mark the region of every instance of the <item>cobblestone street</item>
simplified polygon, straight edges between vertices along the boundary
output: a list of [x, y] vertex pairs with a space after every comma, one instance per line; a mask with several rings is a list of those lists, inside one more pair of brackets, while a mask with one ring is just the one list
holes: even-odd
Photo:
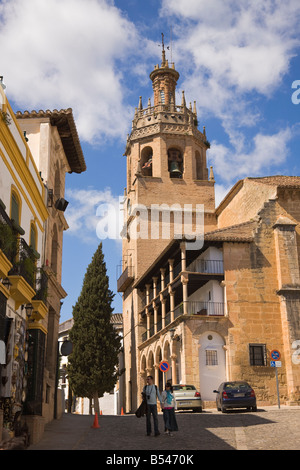
[[161, 451], [165, 450], [172, 451], [205, 450], [300, 450], [300, 407], [264, 407], [253, 413], [240, 410], [223, 414], [214, 410], [207, 410], [199, 414], [180, 412], [176, 414], [179, 430], [171, 437], [164, 435], [163, 418], [159, 413], [159, 426], [161, 434], [157, 437], [151, 436], [147, 438], [145, 418], [137, 419], [135, 415], [113, 416], [100, 415], [99, 420], [99, 429], [92, 428], [93, 416], [65, 415], [60, 419], [48, 424], [42, 439], [38, 444], [30, 446], [28, 450], [96, 450], [117, 451], [134, 450]]

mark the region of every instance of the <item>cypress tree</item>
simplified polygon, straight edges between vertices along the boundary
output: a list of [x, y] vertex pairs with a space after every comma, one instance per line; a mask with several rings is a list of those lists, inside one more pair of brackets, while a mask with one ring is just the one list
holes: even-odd
[[74, 323], [70, 333], [70, 338], [73, 344], [73, 351], [69, 357], [68, 372], [70, 386], [75, 395], [82, 397], [94, 398], [95, 408], [95, 413], [99, 413], [99, 406], [98, 397], [103, 396], [104, 392], [108, 392], [113, 389], [118, 377], [117, 369], [118, 363], [118, 355], [121, 346], [120, 339], [111, 322], [112, 309], [111, 305], [114, 295], [110, 289], [102, 249], [102, 243], [100, 243], [86, 271], [81, 292], [76, 304], [73, 308], [73, 315]]

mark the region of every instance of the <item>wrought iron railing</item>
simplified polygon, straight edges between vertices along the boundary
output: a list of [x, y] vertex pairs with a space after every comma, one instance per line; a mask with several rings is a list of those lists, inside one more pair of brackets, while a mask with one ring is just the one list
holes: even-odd
[[10, 262], [13, 262], [16, 256], [17, 252], [17, 232], [13, 228], [12, 222], [0, 203], [0, 248], [4, 253]]
[[193, 315], [198, 315], [219, 316], [224, 316], [225, 310], [225, 306], [224, 302], [201, 301], [188, 301], [187, 304], [187, 308], [188, 314]]
[[223, 260], [214, 260], [198, 259], [193, 262], [187, 267], [187, 271], [192, 272], [202, 273], [215, 274], [222, 274], [224, 273]]
[[37, 268], [35, 282], [35, 286], [36, 294], [34, 298], [34, 300], [40, 300], [44, 302], [46, 305], [47, 295], [48, 281], [48, 277], [43, 268]]
[[13, 266], [8, 275], [18, 275], [23, 277], [29, 285], [35, 289], [36, 259], [34, 255], [33, 250], [31, 249], [23, 238], [19, 238], [17, 245], [17, 254], [13, 264]]

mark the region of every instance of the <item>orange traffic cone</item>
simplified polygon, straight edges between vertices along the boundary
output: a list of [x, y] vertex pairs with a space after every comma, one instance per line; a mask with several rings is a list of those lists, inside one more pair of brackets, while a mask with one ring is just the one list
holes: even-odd
[[98, 415], [99, 414], [95, 413], [95, 416], [93, 425], [90, 427], [95, 428], [100, 428], [99, 424], [98, 423]]
[[123, 408], [122, 406], [121, 411], [121, 415], [123, 416], [124, 415]]
[[102, 415], [102, 410], [100, 410], [100, 415]]

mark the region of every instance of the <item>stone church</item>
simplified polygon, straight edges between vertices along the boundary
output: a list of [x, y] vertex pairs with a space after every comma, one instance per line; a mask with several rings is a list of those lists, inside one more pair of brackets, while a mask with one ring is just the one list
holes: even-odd
[[[127, 159], [127, 184], [124, 197], [124, 214], [122, 268], [118, 283], [118, 291], [123, 293], [123, 315], [126, 395], [126, 412], [136, 411], [147, 375], [152, 374], [161, 391], [166, 382], [193, 384], [200, 392], [205, 406], [210, 406], [215, 400], [214, 390], [225, 380], [247, 380], [256, 392], [258, 405], [277, 404], [275, 369], [270, 353], [274, 350], [281, 352], [277, 370], [281, 403], [300, 405], [300, 177], [290, 176], [249, 177], [237, 182], [219, 205], [215, 208], [214, 177], [212, 167], [208, 171], [206, 153], [210, 146], [205, 130], [199, 131], [195, 102], [187, 107], [183, 91], [180, 105], [175, 102], [176, 87], [179, 76], [173, 63], [169, 65], [163, 46], [161, 65], [156, 65], [150, 76], [153, 85], [154, 101], [144, 108], [141, 97], [132, 122], [132, 130], [127, 140], [125, 155]], [[159, 366], [162, 360], [167, 361], [170, 365], [168, 372], [161, 372]]]

